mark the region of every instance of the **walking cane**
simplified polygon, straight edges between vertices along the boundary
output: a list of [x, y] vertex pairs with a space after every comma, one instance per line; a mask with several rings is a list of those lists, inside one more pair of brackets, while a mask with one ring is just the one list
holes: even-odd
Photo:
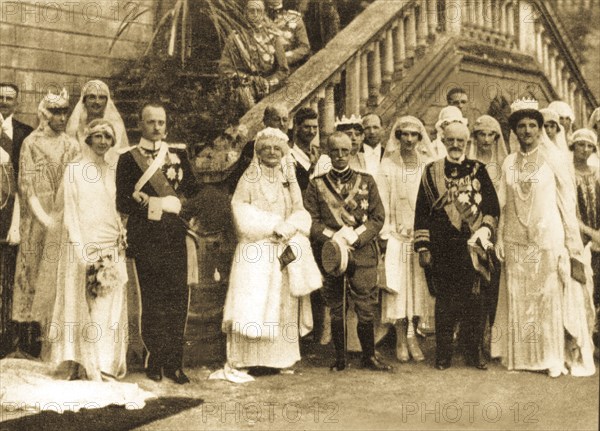
[[344, 273], [343, 280], [343, 312], [342, 316], [343, 322], [344, 340], [343, 349], [344, 354], [344, 358], [346, 358], [347, 352], [347, 332], [348, 334], [347, 327], [347, 286], [348, 282], [347, 277]]

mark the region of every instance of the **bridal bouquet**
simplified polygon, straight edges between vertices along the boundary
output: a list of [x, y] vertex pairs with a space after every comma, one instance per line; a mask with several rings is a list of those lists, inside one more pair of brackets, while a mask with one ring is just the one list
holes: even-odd
[[106, 296], [112, 292], [117, 287], [125, 282], [122, 274], [113, 256], [109, 255], [100, 258], [97, 262], [88, 265], [86, 273], [86, 286], [89, 293], [93, 298]]

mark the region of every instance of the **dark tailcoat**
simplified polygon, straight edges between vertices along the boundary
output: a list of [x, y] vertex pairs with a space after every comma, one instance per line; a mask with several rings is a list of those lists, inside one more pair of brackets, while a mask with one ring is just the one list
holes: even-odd
[[12, 140], [2, 132], [0, 136], [0, 146], [10, 155], [11, 163], [1, 167], [0, 192], [0, 291], [1, 295], [0, 314], [0, 357], [4, 357], [4, 355], [13, 349], [13, 343], [16, 335], [9, 332], [11, 316], [14, 278], [16, 266], [16, 259], [17, 247], [5, 243], [12, 220], [12, 216], [15, 200], [20, 158], [20, 152], [23, 140], [34, 130], [29, 126], [12, 118], [13, 134]]
[[436, 297], [436, 335], [437, 349], [436, 353], [438, 362], [450, 361], [454, 326], [457, 321], [461, 321], [461, 333], [464, 328], [471, 343], [470, 347], [472, 355], [481, 344], [485, 322], [481, 294], [475, 294], [474, 284], [477, 280], [477, 274], [473, 266], [467, 242], [475, 231], [482, 226], [487, 226], [494, 236], [500, 211], [496, 191], [483, 163], [465, 158], [461, 163], [451, 163], [446, 158], [427, 165], [423, 174], [417, 198], [415, 213], [415, 250], [419, 252], [425, 249], [432, 253], [432, 266], [426, 270], [430, 292]]
[[[147, 366], [152, 368], [163, 367], [168, 370], [175, 370], [182, 367], [184, 336], [189, 296], [187, 277], [186, 227], [183, 221], [185, 217], [185, 199], [194, 196], [198, 190], [198, 185], [185, 151], [170, 148], [169, 152], [178, 155], [181, 163], [169, 164], [169, 156], [162, 169], [182, 203], [183, 210], [179, 216], [164, 212], [160, 221], [148, 220], [148, 208], [141, 205], [132, 197], [135, 185], [143, 173], [133, 156], [132, 152], [141, 150], [135, 148], [119, 157], [116, 178], [118, 211], [128, 216], [127, 225], [128, 254], [135, 259], [140, 287], [142, 303], [142, 338], [149, 354], [147, 358]], [[152, 197], [159, 196], [149, 182], [140, 190]], [[148, 164], [153, 160], [148, 157]]]

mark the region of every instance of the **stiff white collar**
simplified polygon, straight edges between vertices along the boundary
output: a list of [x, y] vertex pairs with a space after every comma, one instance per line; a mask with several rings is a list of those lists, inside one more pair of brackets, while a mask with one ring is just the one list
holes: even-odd
[[[13, 115], [11, 114], [0, 123], [1, 129], [12, 141], [13, 138]], [[2, 117], [0, 114], [0, 119], [2, 119]]]
[[156, 141], [154, 142], [146, 139], [142, 137], [139, 143], [139, 147], [145, 150], [150, 151], [156, 151], [160, 149], [162, 144], [162, 141]]

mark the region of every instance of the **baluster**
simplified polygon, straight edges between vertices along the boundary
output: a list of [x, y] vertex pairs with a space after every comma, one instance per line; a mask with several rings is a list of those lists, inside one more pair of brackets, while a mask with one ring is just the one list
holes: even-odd
[[383, 85], [382, 92], [387, 93], [390, 89], [392, 85], [394, 73], [394, 48], [393, 41], [394, 41], [392, 28], [391, 28], [386, 31], [385, 36], [383, 43], [383, 65], [382, 63], [383, 71], [382, 77]]
[[484, 2], [481, 0], [477, 0], [475, 3], [475, 21], [474, 21], [479, 27], [483, 27], [484, 25]]
[[316, 112], [319, 113], [319, 98], [317, 97], [313, 97], [310, 101], [310, 106], [308, 106]]
[[508, 35], [508, 26], [506, 10], [506, 6], [504, 2], [504, 0], [502, 0], [498, 5], [498, 15], [500, 32], [504, 35]]
[[554, 47], [550, 45], [548, 49], [549, 59], [549, 78], [552, 85], [555, 89], [555, 91], [557, 86], [556, 73], [556, 60], [557, 52]]
[[398, 19], [397, 24], [398, 24], [395, 30], [394, 47], [394, 66], [396, 78], [401, 78], [403, 70], [406, 53], [404, 29], [404, 17], [402, 16]]
[[568, 101], [569, 105], [574, 109], [575, 109], [575, 99], [576, 83], [573, 81], [569, 81], [568, 88], [569, 88], [569, 92], [568, 97], [569, 95]]
[[418, 9], [415, 9], [416, 20], [417, 26], [417, 49], [416, 56], [421, 57], [426, 50], [427, 44], [428, 34], [427, 11], [427, 7], [426, 0], [421, 0], [419, 3], [418, 14], [416, 13]]
[[507, 31], [508, 35], [514, 38], [515, 34], [515, 14], [514, 5], [512, 2], [507, 5], [506, 10]]
[[334, 84], [328, 83], [322, 93], [322, 99], [320, 105], [320, 117], [322, 120], [322, 129], [325, 135], [329, 135], [333, 133], [335, 129], [335, 109], [334, 88]]
[[346, 70], [346, 90], [345, 113], [348, 118], [352, 115], [358, 115], [360, 112], [360, 70], [361, 66], [360, 61], [360, 51], [349, 61]]
[[369, 72], [368, 76], [369, 82], [369, 93], [368, 106], [378, 106], [380, 99], [380, 90], [382, 82], [381, 79], [381, 67], [380, 44], [377, 40], [373, 45], [373, 49], [368, 56], [368, 68]]
[[551, 40], [545, 35], [544, 34], [543, 41], [543, 70], [547, 77], [549, 77], [550, 73], [549, 69], [550, 63], [549, 57], [550, 57], [549, 51], [550, 47]]
[[361, 106], [366, 106], [368, 101], [369, 95], [369, 82], [368, 77], [369, 73], [368, 62], [368, 52], [362, 52], [360, 59], [360, 96]]
[[564, 64], [563, 60], [559, 57], [557, 57], [556, 64], [556, 74], [557, 88], [557, 92], [559, 96], [559, 98], [563, 98], [564, 96], [563, 71]]
[[417, 45], [416, 24], [415, 14], [414, 10], [409, 11], [405, 25], [406, 33], [406, 54], [408, 59], [407, 63], [410, 68], [414, 62], [414, 58]]
[[431, 40], [435, 39], [435, 36], [437, 32], [438, 22], [438, 17], [437, 6], [438, 0], [427, 0], [427, 18], [429, 38]]
[[563, 91], [562, 100], [566, 101], [568, 104], [569, 98], [569, 88], [570, 74], [569, 69], [565, 66], [564, 70], [563, 71]]
[[445, 0], [445, 22], [446, 32], [453, 34], [460, 34], [463, 20], [463, 15], [467, 9], [465, 6], [467, 0]]
[[543, 64], [543, 40], [542, 35], [543, 27], [539, 22], [535, 22], [535, 49], [536, 57], [537, 61], [541, 64]]
[[492, 29], [493, 27], [493, 13], [492, 8], [493, 8], [491, 0], [484, 0], [480, 3], [483, 3], [483, 26], [487, 29]]
[[579, 119], [581, 126], [581, 127], [585, 127], [588, 118], [587, 117], [584, 111], [584, 106], [583, 95], [582, 91], [578, 89], [576, 92], [576, 107], [573, 108], [575, 112], [576, 119]]

